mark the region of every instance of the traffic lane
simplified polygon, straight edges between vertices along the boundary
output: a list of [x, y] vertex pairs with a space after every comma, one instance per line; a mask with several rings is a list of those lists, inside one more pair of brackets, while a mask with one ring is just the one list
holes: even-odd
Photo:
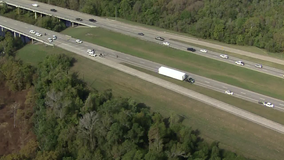
[[210, 85], [216, 88], [223, 89], [223, 93], [227, 90], [233, 91], [235, 93], [239, 93], [237, 94], [241, 95], [246, 98], [248, 97], [252, 99], [256, 100], [256, 102], [261, 101], [266, 101], [270, 102], [279, 107], [284, 108], [284, 101], [274, 98], [259, 94], [248, 90], [237, 87], [227, 84], [218, 82], [218, 81], [213, 80], [203, 77], [186, 72], [184, 72], [191, 76], [199, 82], [204, 84]]
[[[11, 28], [16, 29], [17, 27], [17, 31], [21, 32], [32, 37], [37, 38], [46, 42], [49, 42], [48, 39], [53, 37], [53, 35], [56, 35], [58, 39], [68, 39], [68, 37], [64, 36], [60, 35], [62, 34], [56, 34], [58, 33], [45, 29], [41, 28], [28, 24], [27, 24], [20, 22], [16, 21], [16, 23], [13, 19], [13, 22], [11, 19], [3, 17], [0, 16], [0, 19], [3, 20], [4, 23], [5, 21], [5, 25], [10, 27]], [[43, 35], [42, 36], [35, 36], [35, 34], [30, 33], [30, 30], [34, 30], [34, 31], [39, 33]], [[48, 35], [44, 35], [45, 33]]]
[[[249, 100], [256, 103], [259, 101], [268, 101], [272, 103], [274, 103], [275, 107], [279, 107], [283, 108], [284, 106], [281, 106], [282, 103], [284, 103], [283, 101], [278, 101], [277, 99], [273, 99], [267, 96], [262, 95], [246, 90], [223, 83], [216, 81], [187, 72], [188, 74], [194, 78], [197, 82], [201, 84], [201, 86], [207, 86], [207, 88], [210, 88], [219, 91], [223, 94], [226, 90], [230, 90], [233, 91], [236, 95], [234, 96], [241, 97], [246, 100]], [[136, 66], [143, 67], [141, 68], [146, 68], [152, 71], [157, 71], [160, 66], [165, 66], [157, 63], [155, 64], [151, 64], [154, 63], [150, 61], [144, 62], [146, 60], [136, 57], [126, 54], [120, 52], [116, 52], [111, 50], [107, 51], [105, 51], [103, 47], [98, 46], [91, 44], [86, 45], [90, 48], [100, 48], [101, 52], [109, 53], [113, 55], [119, 55], [119, 58], [122, 58], [125, 63], [137, 64]]]
[[[105, 27], [113, 31], [126, 33], [126, 35], [135, 36], [137, 37], [138, 30], [133, 28], [127, 28], [127, 30], [123, 30], [126, 29], [126, 28], [122, 26], [120, 27], [117, 25], [113, 25], [111, 26], [106, 24], [96, 23], [97, 26], [101, 27]], [[30, 5], [26, 5], [23, 3], [18, 3], [28, 8], [34, 9], [37, 10], [37, 9], [43, 11], [50, 14], [53, 14], [59, 17], [63, 18], [64, 15], [65, 19], [67, 17], [71, 20], [74, 20], [76, 23], [75, 19], [78, 17], [73, 16], [66, 16], [66, 14], [61, 14], [58, 12], [51, 12], [49, 6], [45, 4], [40, 4], [40, 6], [43, 6], [39, 9], [36, 7], [32, 8], [31, 3]], [[259, 70], [257, 69], [255, 69], [254, 64], [250, 63], [251, 62], [244, 61], [247, 65], [250, 64], [251, 64], [251, 68], [245, 65], [246, 68], [252, 69], [255, 71], [266, 73], [272, 75], [279, 77], [282, 77], [284, 73], [284, 72], [282, 72], [276, 71], [271, 68]], [[77, 22], [80, 23], [85, 23], [89, 25], [94, 25], [94, 23], [87, 21], [89, 20], [84, 19], [83, 22]], [[185, 48], [189, 46], [185, 46], [181, 43], [176, 43], [176, 45], [179, 45], [185, 47]], [[217, 60], [220, 60], [224, 62], [225, 62], [229, 63], [223, 59], [217, 58]], [[209, 52], [216, 55], [214, 56], [220, 55], [219, 53]], [[155, 36], [153, 31], [152, 33], [154, 34], [148, 34], [153, 36], [150, 38], [154, 38]], [[71, 12], [72, 12], [72, 10], [66, 10], [64, 11]], [[181, 48], [175, 47], [177, 49], [186, 50]], [[64, 10], [61, 8], [57, 7], [57, 9]], [[49, 9], [45, 8], [44, 7], [44, 6], [49, 7]], [[207, 56], [205, 57], [211, 58], [211, 56]], [[236, 58], [235, 61], [240, 60]], [[91, 17], [87, 15], [89, 19]], [[172, 43], [173, 45], [173, 41], [169, 41]], [[234, 59], [232, 56], [231, 59]], [[86, 14], [81, 14], [84, 15]], [[276, 73], [271, 73], [274, 72]]]
[[[284, 75], [284, 71], [279, 69], [274, 68], [267, 66], [262, 65], [263, 68], [259, 68], [255, 67], [255, 64], [260, 64], [258, 63], [250, 62], [242, 59], [231, 56], [230, 55], [228, 59], [221, 58], [220, 55], [222, 54], [215, 52], [208, 51], [207, 53], [206, 53], [199, 51], [203, 48], [194, 47], [192, 47], [196, 49], [196, 52], [189, 52], [191, 53], [209, 58], [235, 65], [235, 62], [240, 60], [246, 64], [243, 66], [242, 67], [256, 71], [272, 75], [277, 77], [281, 77]], [[182, 43], [171, 41], [167, 41], [170, 43], [170, 47], [181, 50], [187, 51], [187, 48], [192, 46], [189, 46]]]
[[[121, 54], [123, 53], [119, 53], [117, 51], [116, 54]], [[75, 39], [74, 38], [73, 43], [75, 43]], [[133, 56], [132, 60], [136, 59], [134, 58]], [[111, 53], [115, 53], [115, 52], [111, 52]], [[85, 47], [81, 48], [84, 49], [84, 48]], [[141, 58], [140, 61], [141, 63]], [[148, 65], [150, 64], [149, 62]], [[96, 47], [98, 47], [97, 45]], [[125, 54], [124, 56], [126, 56]], [[205, 83], [207, 83], [206, 81]], [[86, 42], [85, 41], [85, 43], [86, 43]], [[126, 58], [127, 60], [127, 57]], [[209, 82], [210, 82], [210, 81], [209, 80]]]

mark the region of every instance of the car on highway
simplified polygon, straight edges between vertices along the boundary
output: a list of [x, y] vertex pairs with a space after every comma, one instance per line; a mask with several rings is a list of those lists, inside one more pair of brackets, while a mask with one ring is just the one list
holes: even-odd
[[48, 38], [49, 43], [50, 42], [53, 42], [53, 39], [52, 38]]
[[164, 41], [165, 39], [161, 37], [156, 37], [155, 39], [160, 41]]
[[188, 52], [189, 51], [195, 52], [196, 50], [193, 48], [187, 48]]
[[258, 103], [270, 108], [273, 108], [274, 106], [275, 105], [269, 102], [258, 102]]
[[39, 37], [43, 35], [37, 32], [34, 34]]
[[84, 20], [80, 18], [76, 18], [77, 21], [82, 21]]
[[98, 55], [94, 53], [96, 52], [93, 50], [91, 51], [90, 51], [88, 55], [92, 57], [96, 57]]
[[243, 66], [245, 65], [245, 63], [241, 61], [236, 61], [235, 64]]
[[58, 12], [57, 11], [56, 9], [50, 9], [50, 11], [54, 12]]
[[264, 67], [260, 64], [255, 64], [255, 67], [259, 68], [263, 68]]
[[90, 22], [96, 22], [96, 20], [94, 19], [89, 19]]
[[83, 40], [78, 39], [76, 39], [76, 43], [80, 43], [81, 45], [82, 41]]
[[94, 50], [95, 49], [87, 49], [87, 53], [88, 53]]
[[37, 4], [32, 4], [33, 7], [39, 7], [39, 5]]
[[233, 91], [227, 90], [224, 92], [229, 95], [233, 95], [235, 93], [231, 92]]
[[228, 55], [222, 54], [219, 56], [224, 59], [228, 59], [230, 57]]
[[204, 49], [199, 50], [204, 53], [207, 53], [208, 51]]
[[163, 45], [169, 46], [171, 44], [168, 42], [163, 42]]
[[28, 31], [33, 34], [37, 33], [33, 30]]
[[192, 78], [188, 78], [187, 81], [193, 84], [194, 82], [195, 84], [195, 80]]
[[138, 35], [143, 36], [145, 35], [142, 33], [138, 33]]
[[55, 40], [57, 39], [57, 36], [55, 35], [54, 34], [52, 39]]

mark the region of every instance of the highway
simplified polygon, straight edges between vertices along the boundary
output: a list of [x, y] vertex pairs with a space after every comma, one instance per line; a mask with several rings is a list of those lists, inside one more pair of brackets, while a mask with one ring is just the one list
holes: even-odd
[[[85, 42], [81, 44], [76, 43], [74, 38], [67, 35], [65, 35], [45, 29], [41, 28], [28, 24], [0, 16], [0, 20], [0, 25], [8, 26], [13, 29], [17, 30], [28, 35], [32, 36], [34, 35], [28, 32], [32, 29], [36, 31], [42, 33], [41, 41], [42, 40], [47, 42], [45, 43], [49, 43], [47, 39], [52, 37], [52, 35], [55, 35], [59, 38], [51, 43], [57, 46], [66, 49], [66, 46], [74, 47], [78, 50], [82, 51], [87, 56], [87, 49], [95, 49], [99, 53], [103, 53], [106, 59], [132, 65], [146, 69], [154, 72], [158, 72], [158, 68], [165, 65], [154, 62], [133, 56], [103, 47], [91, 43]], [[182, 71], [187, 73], [195, 79], [196, 81], [195, 85], [197, 85], [217, 91], [223, 93], [227, 90], [230, 90], [234, 92], [233, 96], [255, 103], [259, 101], [267, 101], [272, 103], [276, 106], [274, 108], [281, 111], [284, 111], [284, 101], [263, 95], [253, 92], [237, 87], [224, 83], [190, 73], [186, 71]], [[47, 36], [44, 36], [44, 33], [47, 33]], [[96, 56], [91, 58], [97, 58]]]
[[[47, 35], [41, 37], [47, 41], [47, 38], [52, 37], [52, 35], [56, 35], [58, 39], [52, 42], [54, 45], [79, 55], [93, 60], [100, 63], [137, 77], [160, 86], [178, 93], [183, 95], [197, 100], [207, 104], [245, 119], [280, 133], [284, 135], [284, 126], [280, 124], [264, 118], [246, 111], [225, 103], [221, 101], [217, 100], [180, 86], [162, 79], [150, 75], [131, 68], [124, 65], [120, 64], [121, 62], [126, 63], [142, 67], [149, 70], [155, 71], [162, 65], [150, 61], [135, 57], [119, 52], [118, 52], [86, 42], [80, 44], [76, 43], [76, 39], [62, 34], [45, 29], [34, 26], [21, 22], [6, 18], [0, 16], [0, 25], [7, 26], [22, 33], [28, 34], [31, 29], [43, 34], [47, 32]], [[209, 86], [218, 88], [220, 84], [226, 87], [226, 85], [218, 82], [214, 86], [215, 82], [209, 79], [195, 75], [191, 75], [198, 81], [197, 84], [200, 85], [205, 85], [207, 80], [211, 84]], [[89, 57], [86, 51], [92, 48], [96, 49], [98, 53], [99, 52], [104, 54], [104, 57]], [[257, 96], [259, 95], [255, 93], [247, 92], [247, 96], [252, 95]], [[277, 110], [278, 109], [282, 108], [277, 106]], [[246, 91], [241, 89], [240, 89], [240, 91]], [[274, 100], [268, 97], [270, 100]], [[120, 62], [119, 64], [116, 61]]]
[[[79, 12], [63, 8], [42, 3], [40, 3], [28, 0], [23, 0], [19, 1], [15, 0], [5, 0], [7, 4], [15, 6], [19, 6], [22, 8], [53, 16], [73, 22], [92, 27], [101, 27], [112, 31], [117, 32], [134, 37], [140, 38], [140, 39], [152, 42], [162, 44], [162, 42], [155, 40], [155, 37], [162, 36], [166, 41], [170, 43], [169, 47], [195, 54], [220, 61], [231, 64], [236, 65], [235, 61], [242, 60], [246, 64], [243, 66], [239, 66], [245, 68], [263, 73], [281, 78], [284, 78], [284, 70], [282, 70], [267, 66], [264, 65], [262, 69], [254, 67], [256, 63], [247, 61], [242, 59], [230, 56], [229, 59], [224, 59], [220, 57], [220, 53], [209, 51], [205, 53], [200, 52], [200, 48], [188, 45], [189, 44], [181, 43], [170, 39], [176, 39], [182, 41], [188, 41], [189, 37], [186, 38], [185, 36], [175, 35], [171, 33], [167, 33], [159, 31], [148, 29], [142, 27], [134, 26], [111, 20], [91, 15], [86, 14]], [[277, 59], [269, 57], [259, 55], [255, 54], [256, 55], [251, 57], [284, 65], [284, 61]], [[191, 52], [187, 51], [187, 47], [192, 47], [196, 49], [196, 52]], [[98, 20], [96, 23], [88, 21], [91, 18]], [[40, 7], [34, 7], [30, 4], [38, 3]], [[74, 20], [77, 18], [82, 18], [83, 20], [81, 22]], [[245, 52], [239, 50], [235, 52], [239, 54]], [[141, 32], [146, 35], [140, 36], [137, 34]], [[250, 56], [252, 54], [246, 53], [242, 55]], [[53, 7], [57, 12], [50, 11]], [[222, 47], [222, 50], [226, 50], [226, 47]], [[231, 52], [235, 51], [235, 49], [231, 49]], [[193, 43], [192, 40], [189, 42]]]

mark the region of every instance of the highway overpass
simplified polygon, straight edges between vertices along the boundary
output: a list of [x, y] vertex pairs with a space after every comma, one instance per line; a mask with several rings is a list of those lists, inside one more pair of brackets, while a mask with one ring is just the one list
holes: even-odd
[[[121, 64], [116, 61], [121, 61], [125, 63], [130, 61], [132, 65], [137, 64], [141, 66], [150, 67], [151, 70], [162, 65], [139, 58], [135, 57], [119, 52], [118, 52], [102, 47], [89, 43], [84, 42], [81, 44], [76, 43], [74, 38], [58, 33], [45, 29], [34, 26], [21, 22], [6, 18], [0, 16], [0, 24], [6, 23], [4, 24], [12, 29], [33, 37], [35, 35], [28, 33], [30, 29], [37, 31], [41, 33], [47, 33], [47, 35], [42, 37], [46, 39], [50, 36], [55, 35], [59, 38], [53, 42], [54, 45], [92, 60], [129, 74], [142, 79], [175, 92], [202, 102], [227, 112], [255, 123], [275, 131], [284, 134], [284, 126], [280, 124], [264, 118], [220, 101], [201, 94], [164, 80], [148, 74], [144, 73]], [[105, 54], [105, 58], [99, 57], [89, 57], [86, 51], [91, 48], [93, 48]], [[119, 59], [116, 58], [116, 55], [119, 55]]]
[[[241, 60], [246, 64], [243, 67], [248, 69], [267, 74], [281, 78], [284, 78], [284, 70], [282, 70], [267, 66], [265, 66], [261, 69], [255, 67], [256, 63], [240, 59], [232, 56], [228, 59], [224, 59], [220, 57], [220, 53], [210, 51], [207, 53], [203, 53], [199, 51], [201, 48], [188, 45], [188, 44], [183, 43], [172, 40], [172, 39], [176, 39], [182, 41], [193, 43], [200, 45], [205, 44], [205, 42], [197, 41], [192, 38], [174, 34], [148, 29], [141, 27], [133, 26], [115, 21], [91, 15], [67, 9], [55, 6], [28, 0], [4, 0], [8, 5], [27, 10], [35, 12], [35, 18], [40, 14], [45, 14], [43, 15], [53, 16], [63, 20], [70, 21], [72, 25], [77, 24], [83, 25], [91, 27], [101, 27], [112, 31], [139, 38], [143, 40], [149, 41], [161, 44], [162, 42], [153, 39], [158, 36], [162, 36], [170, 43], [170, 47], [181, 50], [186, 51], [188, 47], [193, 47], [198, 50], [194, 53], [189, 51], [189, 54], [195, 54], [227, 63], [235, 65], [235, 61]], [[206, 43], [206, 45], [216, 49], [222, 50], [251, 57], [284, 65], [284, 61], [279, 59], [269, 57], [238, 50], [213, 44]], [[39, 7], [32, 7], [33, 2], [39, 4]], [[142, 31], [145, 35], [141, 37], [137, 34]], [[91, 19], [95, 19], [98, 21], [96, 23], [88, 21]], [[52, 12], [51, 9], [56, 9], [58, 12]], [[76, 18], [80, 18], [84, 21], [77, 21]]]

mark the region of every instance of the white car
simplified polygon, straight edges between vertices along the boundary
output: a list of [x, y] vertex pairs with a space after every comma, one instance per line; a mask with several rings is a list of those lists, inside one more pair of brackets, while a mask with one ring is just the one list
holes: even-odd
[[53, 39], [52, 38], [48, 38], [49, 43], [50, 42], [53, 42]]
[[236, 61], [235, 64], [243, 66], [245, 65], [244, 62], [240, 61]]
[[260, 64], [255, 64], [255, 67], [260, 68], [264, 67]]
[[207, 53], [208, 51], [204, 49], [199, 50], [204, 53]]
[[36, 4], [32, 4], [33, 7], [38, 7], [40, 5]]
[[220, 57], [226, 59], [230, 58], [229, 57], [228, 55], [222, 54], [221, 53]]
[[28, 31], [33, 34], [37, 33], [33, 30]]
[[235, 93], [231, 92], [233, 91], [227, 90], [224, 92], [229, 95], [233, 95]]
[[37, 33], [34, 34], [39, 37], [43, 35], [41, 34], [37, 32]]
[[81, 43], [83, 42], [79, 39], [76, 39], [76, 43]]
[[57, 36], [53, 35], [53, 38], [51, 39], [56, 40], [57, 38]]
[[264, 102], [263, 104], [267, 107], [273, 108], [274, 106], [275, 105], [269, 102]]
[[96, 57], [98, 55], [93, 52], [89, 52], [89, 56]]
[[170, 45], [169, 42], [163, 42], [164, 45], [169, 46]]

